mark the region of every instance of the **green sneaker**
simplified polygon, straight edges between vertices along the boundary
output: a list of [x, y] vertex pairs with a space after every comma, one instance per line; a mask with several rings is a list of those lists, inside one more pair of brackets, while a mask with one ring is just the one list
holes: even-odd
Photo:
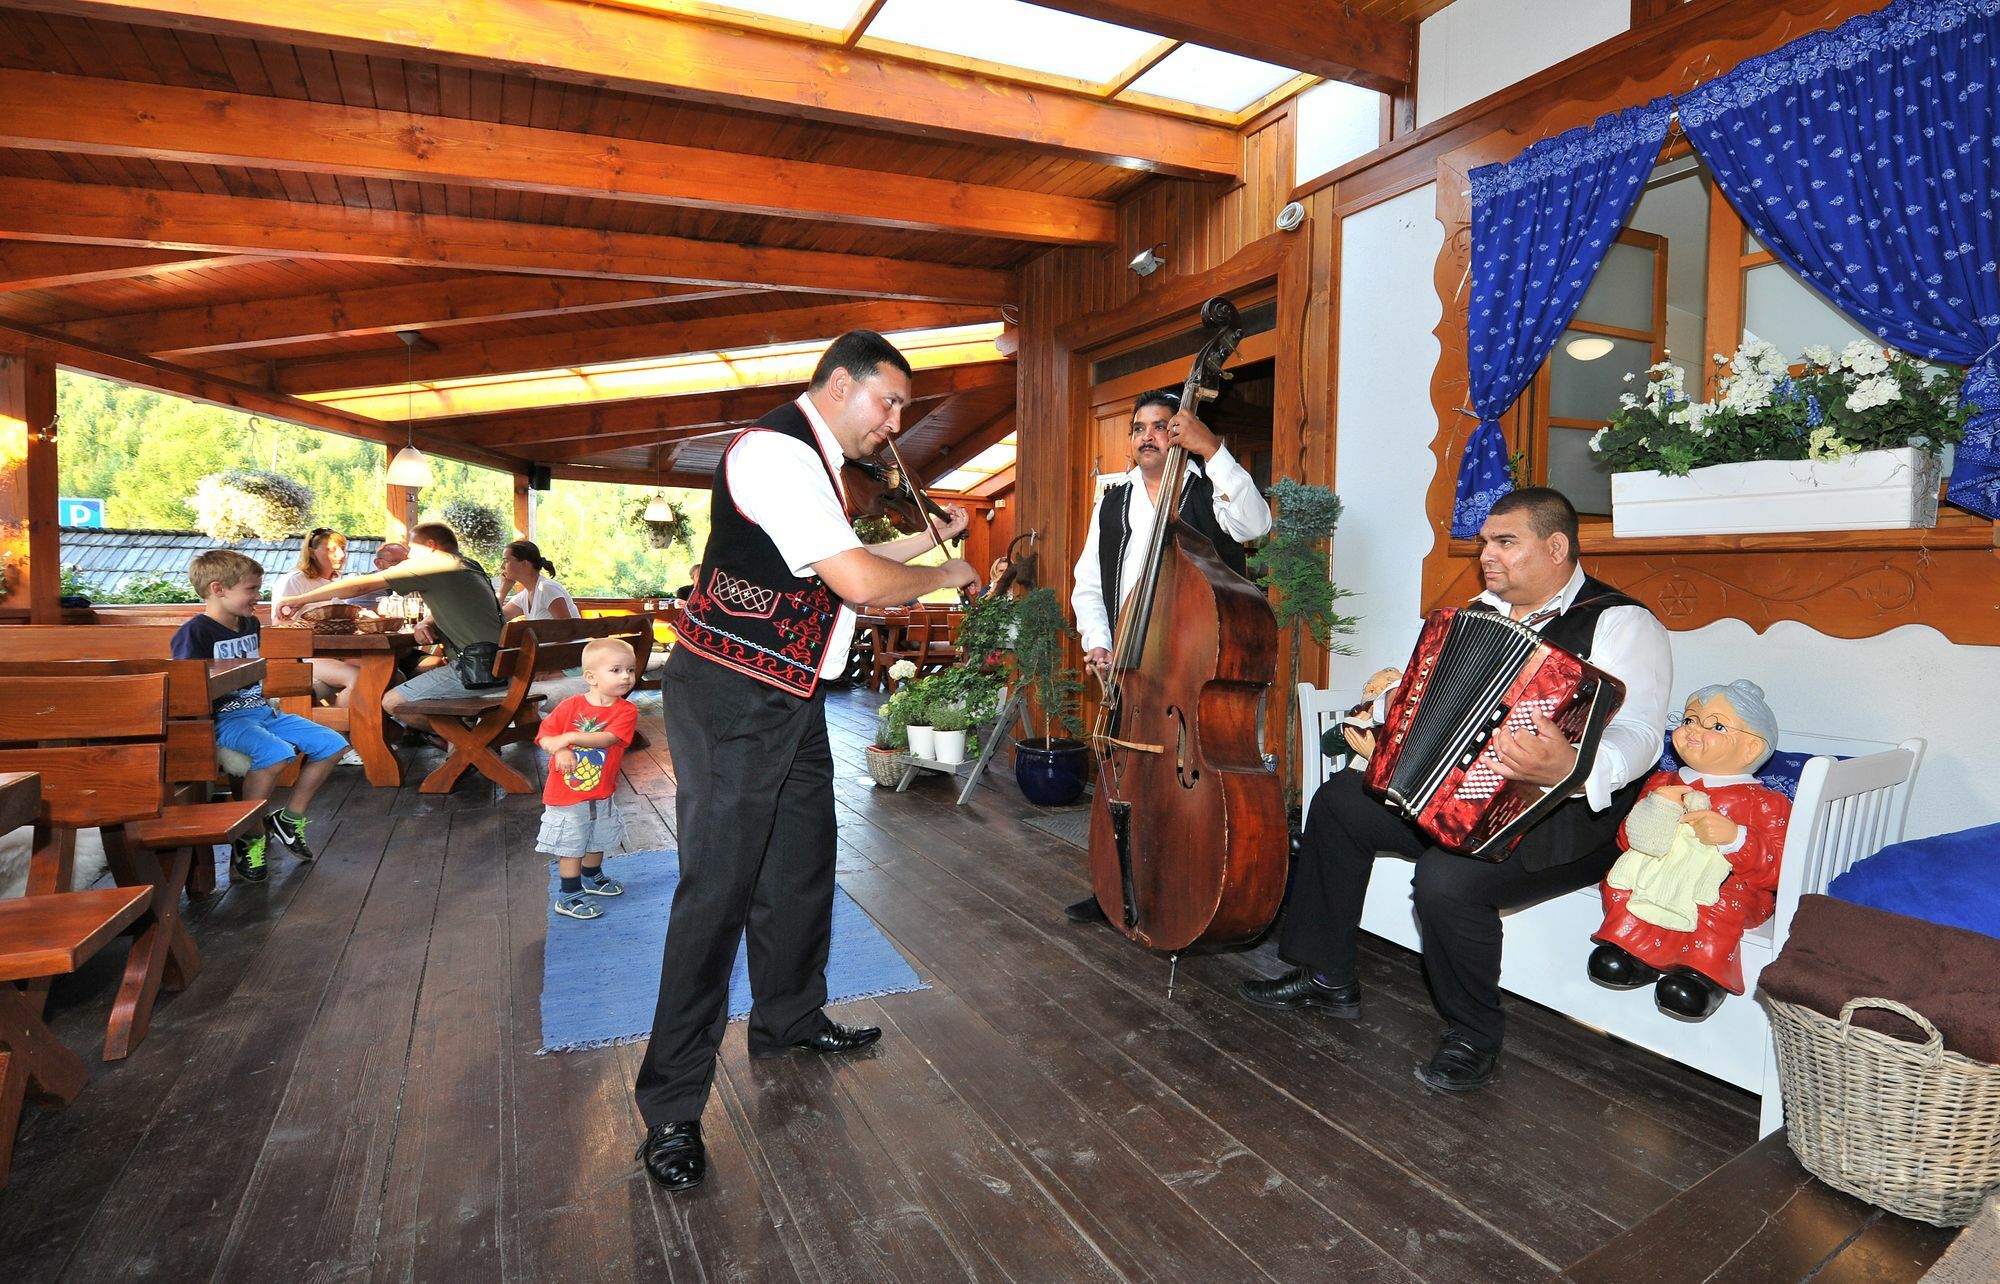
[[266, 819], [266, 826], [270, 834], [299, 861], [312, 861], [315, 855], [306, 842], [306, 829], [310, 822], [306, 817], [292, 818], [284, 811], [273, 811]]
[[260, 833], [253, 836], [236, 840], [233, 845], [231, 859], [232, 880], [251, 882], [262, 882], [269, 876], [265, 858], [268, 839]]

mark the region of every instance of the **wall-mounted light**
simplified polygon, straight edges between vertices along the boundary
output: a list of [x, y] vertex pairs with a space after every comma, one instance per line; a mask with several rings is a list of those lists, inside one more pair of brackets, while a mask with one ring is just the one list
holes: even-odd
[[1566, 353], [1575, 360], [1587, 362], [1597, 360], [1611, 353], [1615, 345], [1611, 339], [1600, 337], [1581, 337], [1569, 341], [1565, 346]]
[[1156, 251], [1164, 248], [1165, 242], [1155, 246], [1147, 248], [1138, 253], [1129, 261], [1128, 268], [1141, 277], [1149, 276], [1159, 269], [1167, 260]]

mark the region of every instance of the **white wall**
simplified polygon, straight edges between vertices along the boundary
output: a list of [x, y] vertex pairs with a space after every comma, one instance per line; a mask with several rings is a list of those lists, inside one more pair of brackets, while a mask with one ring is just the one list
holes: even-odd
[[1627, 30], [1630, 19], [1630, 0], [1459, 0], [1420, 24], [1417, 125], [1425, 125]]
[[1437, 467], [1430, 445], [1437, 424], [1428, 386], [1440, 352], [1434, 332], [1441, 313], [1432, 273], [1443, 242], [1432, 184], [1347, 217], [1342, 227], [1339, 273], [1339, 376], [1336, 408], [1335, 487], [1345, 508], [1334, 539], [1333, 572], [1336, 584], [1360, 594], [1340, 604], [1344, 612], [1362, 617], [1353, 657], [1333, 657], [1331, 688], [1357, 690], [1369, 672], [1406, 661], [1420, 621], [1421, 563], [1433, 540], [1425, 516], [1425, 494]]

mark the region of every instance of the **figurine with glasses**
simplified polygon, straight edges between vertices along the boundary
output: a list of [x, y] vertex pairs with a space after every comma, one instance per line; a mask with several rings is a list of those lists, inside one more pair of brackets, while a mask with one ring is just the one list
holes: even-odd
[[1701, 1020], [1713, 1012], [1727, 993], [1744, 993], [1739, 944], [1744, 932], [1772, 915], [1791, 800], [1760, 783], [1755, 774], [1775, 749], [1779, 728], [1760, 688], [1750, 680], [1703, 687], [1689, 697], [1670, 737], [1680, 767], [1654, 772], [1619, 832], [1625, 851], [1600, 885], [1606, 913], [1587, 967], [1594, 981], [1625, 990], [1652, 984], [1659, 1009], [1680, 1019]]

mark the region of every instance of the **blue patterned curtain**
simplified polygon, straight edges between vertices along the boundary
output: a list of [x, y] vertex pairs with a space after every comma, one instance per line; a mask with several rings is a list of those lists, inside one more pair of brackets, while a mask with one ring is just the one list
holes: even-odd
[[1477, 533], [1493, 503], [1512, 488], [1507, 469], [1507, 448], [1497, 420], [1526, 388], [1575, 314], [1655, 162], [1669, 123], [1670, 100], [1662, 98], [1535, 144], [1513, 161], [1476, 168], [1471, 174], [1472, 235], [1468, 324], [1468, 359], [1472, 405], [1482, 421], [1465, 448], [1451, 532], [1462, 539]]
[[1968, 367], [1964, 399], [1980, 408], [1959, 447], [1946, 498], [1987, 517], [2000, 514], [2000, 206], [2000, 0], [1898, 0], [1885, 8], [1783, 46], [1686, 95], [1679, 103], [1681, 125], [1746, 223], [1783, 262], [1886, 343], [1918, 356]]

